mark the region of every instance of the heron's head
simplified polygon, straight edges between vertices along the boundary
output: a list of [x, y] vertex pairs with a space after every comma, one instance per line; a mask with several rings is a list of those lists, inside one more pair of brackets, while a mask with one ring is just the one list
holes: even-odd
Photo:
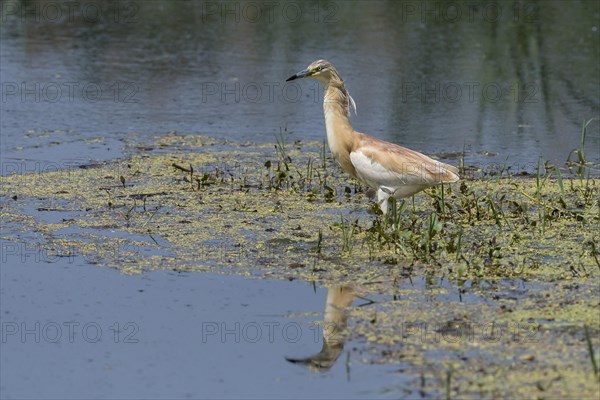
[[334, 80], [338, 80], [342, 83], [342, 80], [334, 66], [330, 62], [321, 59], [313, 62], [304, 70], [297, 73], [286, 80], [287, 81], [291, 81], [297, 79], [310, 77], [318, 80], [326, 86], [330, 81]]

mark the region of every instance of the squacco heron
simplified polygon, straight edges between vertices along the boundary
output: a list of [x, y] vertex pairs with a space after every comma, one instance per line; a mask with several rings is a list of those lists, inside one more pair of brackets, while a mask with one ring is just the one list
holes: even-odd
[[400, 199], [408, 197], [426, 188], [444, 183], [451, 183], [459, 180], [458, 169], [453, 166], [437, 161], [423, 154], [354, 130], [349, 120], [351, 106], [356, 111], [356, 105], [346, 88], [343, 80], [334, 66], [326, 60], [316, 60], [304, 70], [290, 77], [286, 81], [304, 78], [314, 78], [324, 85], [324, 101], [323, 105], [328, 145], [335, 160], [339, 163], [343, 170], [377, 192], [377, 201], [384, 215], [388, 212], [388, 198]]

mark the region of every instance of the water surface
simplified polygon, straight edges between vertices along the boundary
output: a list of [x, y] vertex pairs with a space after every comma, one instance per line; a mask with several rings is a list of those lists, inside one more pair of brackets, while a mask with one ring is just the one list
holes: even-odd
[[[353, 117], [354, 128], [429, 153], [468, 151], [467, 162], [481, 166], [492, 163], [530, 169], [540, 158], [563, 163], [571, 150], [580, 146], [581, 123], [599, 115], [599, 10], [594, 1], [572, 1], [567, 8], [562, 1], [481, 3], [475, 6], [454, 3], [409, 1], [298, 2], [278, 2], [273, 6], [252, 2], [161, 1], [104, 3], [86, 1], [56, 12], [35, 2], [3, 2], [1, 59], [2, 67], [2, 157], [64, 162], [71, 159], [107, 159], [122, 156], [126, 143], [169, 132], [196, 133], [239, 141], [272, 142], [282, 128], [293, 134], [293, 139], [322, 140], [324, 136], [321, 89], [315, 81], [285, 82], [286, 78], [317, 58], [327, 58], [337, 66], [358, 105], [358, 115]], [[596, 120], [590, 125], [587, 141], [588, 158], [597, 162], [600, 124]]]

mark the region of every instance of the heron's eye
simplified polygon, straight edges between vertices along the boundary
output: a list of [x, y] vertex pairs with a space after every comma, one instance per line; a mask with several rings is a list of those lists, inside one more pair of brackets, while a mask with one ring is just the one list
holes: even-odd
[[316, 69], [318, 70], [316, 71], [321, 71], [322, 70], [322, 66], [318, 66]]

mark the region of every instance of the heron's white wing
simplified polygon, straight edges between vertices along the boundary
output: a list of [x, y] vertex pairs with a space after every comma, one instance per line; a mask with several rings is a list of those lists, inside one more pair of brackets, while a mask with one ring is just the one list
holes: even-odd
[[364, 146], [350, 153], [350, 159], [356, 171], [358, 177], [371, 187], [376, 188], [380, 187], [399, 196], [409, 195], [426, 187], [435, 185], [445, 182], [458, 180], [451, 171], [445, 168], [446, 165], [414, 151], [397, 146], [386, 148]]
[[354, 167], [359, 178], [373, 188], [377, 188], [380, 186], [391, 187], [403, 184], [406, 184], [406, 177], [400, 174], [386, 168], [380, 163], [365, 154], [360, 150], [358, 150], [350, 153], [350, 159]]

